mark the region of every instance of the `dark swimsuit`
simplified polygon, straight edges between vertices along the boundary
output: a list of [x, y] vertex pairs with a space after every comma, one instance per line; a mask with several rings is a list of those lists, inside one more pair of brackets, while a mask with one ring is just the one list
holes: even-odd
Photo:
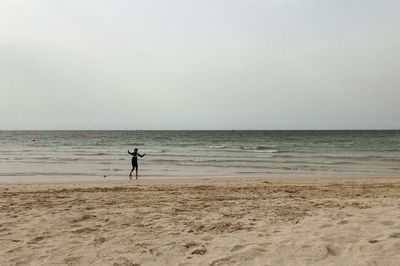
[[138, 164], [137, 155], [133, 155], [132, 159], [131, 163], [132, 161], [132, 168], [134, 169], [138, 167]]

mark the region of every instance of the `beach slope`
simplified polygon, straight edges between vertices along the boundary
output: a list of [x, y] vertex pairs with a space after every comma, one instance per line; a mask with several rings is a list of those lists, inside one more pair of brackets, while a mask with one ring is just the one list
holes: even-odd
[[258, 179], [230, 179], [222, 180], [174, 180], [90, 182], [82, 183], [0, 184], [0, 265], [257, 265], [398, 265], [400, 258], [400, 179], [304, 179], [300, 180]]

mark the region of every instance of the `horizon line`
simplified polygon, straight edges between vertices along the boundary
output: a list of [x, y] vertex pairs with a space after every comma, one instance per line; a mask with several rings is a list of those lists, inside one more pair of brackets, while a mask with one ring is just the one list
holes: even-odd
[[349, 128], [345, 129], [0, 129], [0, 131], [399, 131], [400, 128], [381, 128], [377, 129], [377, 128]]

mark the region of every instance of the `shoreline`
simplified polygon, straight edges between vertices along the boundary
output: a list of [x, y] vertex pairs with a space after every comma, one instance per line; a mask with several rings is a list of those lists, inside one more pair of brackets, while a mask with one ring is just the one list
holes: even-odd
[[137, 181], [133, 175], [132, 180], [129, 180], [129, 176], [124, 177], [120, 176], [108, 176], [104, 177], [98, 176], [75, 176], [51, 177], [23, 176], [18, 178], [17, 176], [0, 176], [0, 185], [25, 184], [37, 184], [78, 183], [101, 183], [103, 182], [112, 184], [112, 183], [129, 181], [130, 182], [152, 182], [159, 183], [184, 182], [207, 181], [236, 181], [247, 180], [251, 181], [264, 180], [285, 181], [289, 182], [306, 181], [311, 180], [315, 181], [322, 180], [330, 181], [347, 180], [353, 181], [358, 180], [369, 180], [400, 179], [400, 175], [381, 175], [377, 174], [367, 175], [338, 175], [310, 174], [298, 174], [294, 175], [286, 174], [279, 174], [277, 175], [265, 175], [255, 176], [237, 175], [217, 176], [207, 175], [185, 176], [139, 176]]
[[0, 184], [0, 208], [3, 214], [0, 218], [0, 264], [52, 265], [57, 264], [82, 265], [175, 265], [179, 264], [202, 265], [397, 265], [400, 258], [400, 178], [328, 179], [295, 179], [269, 178], [258, 179], [184, 179], [174, 180], [166, 179], [75, 182], [10, 184]]

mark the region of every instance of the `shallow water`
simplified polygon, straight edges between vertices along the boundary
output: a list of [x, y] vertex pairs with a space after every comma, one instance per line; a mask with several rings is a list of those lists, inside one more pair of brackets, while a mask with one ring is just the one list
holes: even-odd
[[54, 179], [95, 179], [112, 178], [121, 179], [126, 177], [130, 170], [130, 156], [126, 151], [138, 147], [140, 153], [146, 153], [145, 157], [139, 159], [140, 174], [147, 178], [189, 177], [204, 176], [210, 177], [233, 176], [274, 176], [278, 175], [293, 176], [315, 175], [322, 176], [400, 176], [400, 131], [396, 131], [0, 131], [0, 181], [49, 178]]

